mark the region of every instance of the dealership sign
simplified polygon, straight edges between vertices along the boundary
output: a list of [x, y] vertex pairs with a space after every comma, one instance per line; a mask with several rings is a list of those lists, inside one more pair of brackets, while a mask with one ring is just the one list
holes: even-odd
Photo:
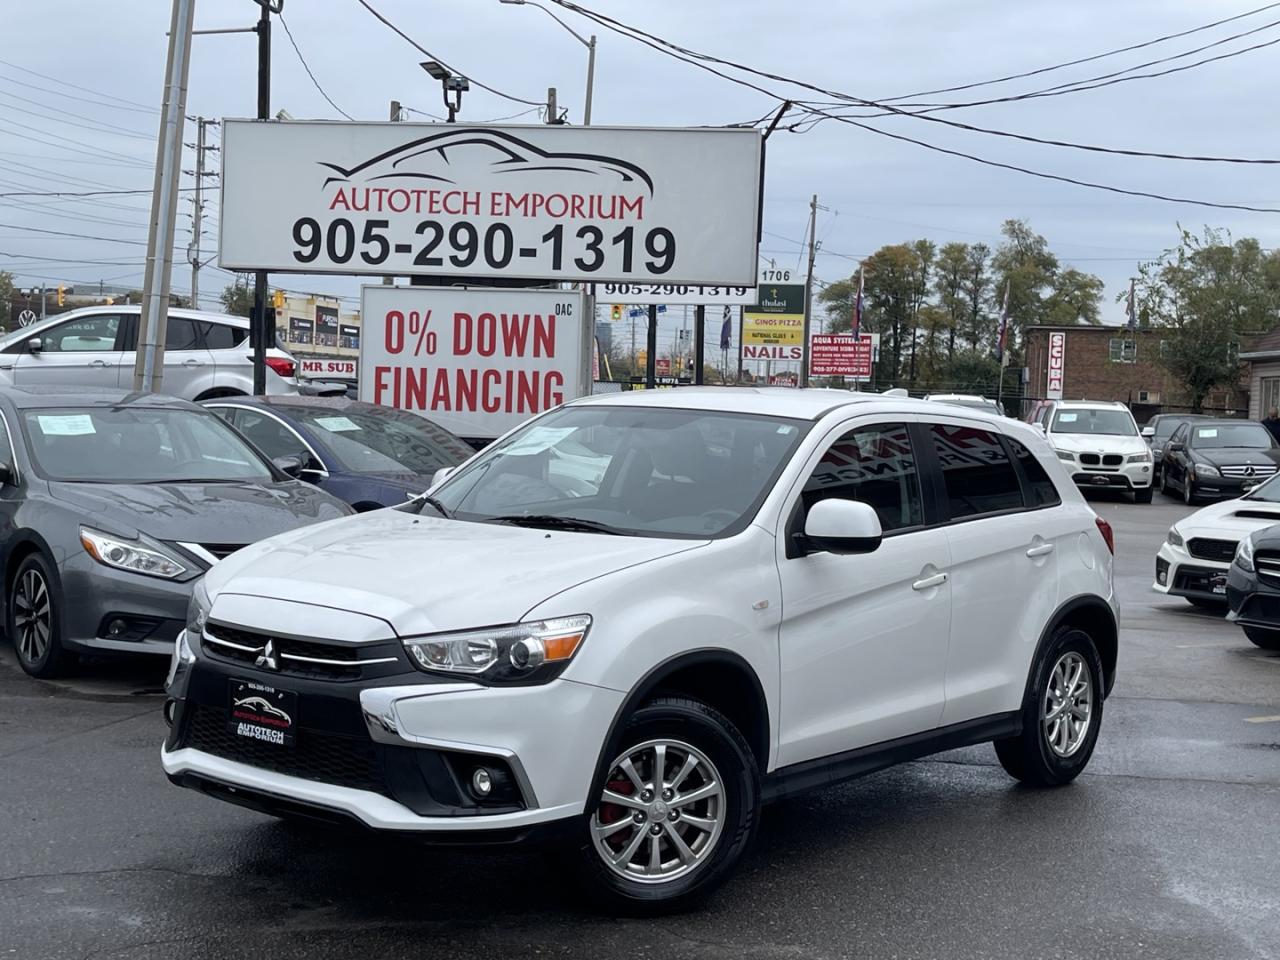
[[496, 277], [676, 285], [749, 285], [755, 282], [763, 140], [757, 130], [325, 122], [226, 120], [223, 124], [219, 263], [222, 268], [321, 273]]
[[1046, 398], [1051, 399], [1061, 399], [1064, 394], [1065, 356], [1065, 332], [1051, 332], [1049, 336], [1048, 357], [1048, 368]]
[[376, 285], [362, 288], [363, 333], [359, 375], [360, 400], [425, 414], [441, 426], [463, 437], [495, 437], [538, 413], [590, 392], [591, 357], [581, 291], [404, 287]]

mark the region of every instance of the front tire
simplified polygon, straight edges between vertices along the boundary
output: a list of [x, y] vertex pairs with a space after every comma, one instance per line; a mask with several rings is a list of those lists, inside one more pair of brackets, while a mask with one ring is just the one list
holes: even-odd
[[587, 890], [609, 907], [631, 913], [650, 914], [683, 910], [701, 901], [726, 880], [754, 837], [760, 810], [760, 775], [755, 757], [742, 734], [723, 714], [698, 700], [662, 697], [637, 710], [626, 723], [616, 755], [606, 759], [601, 793], [589, 803], [578, 852], [578, 865]]
[[1196, 496], [1193, 482], [1189, 475], [1185, 474], [1182, 481], [1183, 500], [1185, 504], [1189, 506], [1194, 504]]
[[1268, 651], [1280, 651], [1280, 630], [1274, 630], [1262, 628], [1245, 626], [1243, 629], [1246, 636], [1255, 646]]
[[61, 675], [75, 658], [63, 648], [59, 605], [55, 592], [56, 579], [44, 557], [36, 552], [25, 558], [16, 571], [6, 603], [6, 627], [14, 645], [20, 667], [33, 678], [48, 679]]
[[1022, 707], [1022, 731], [1020, 735], [995, 742], [996, 755], [1006, 772], [1028, 786], [1047, 787], [1064, 785], [1075, 779], [1087, 765], [1094, 749], [1102, 720], [1104, 680], [1103, 668], [1095, 643], [1088, 633], [1076, 627], [1063, 626], [1056, 629], [1036, 658]]

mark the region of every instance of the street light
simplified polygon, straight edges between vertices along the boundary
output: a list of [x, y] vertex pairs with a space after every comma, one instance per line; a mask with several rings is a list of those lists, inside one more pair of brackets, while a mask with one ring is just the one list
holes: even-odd
[[[420, 63], [421, 67], [433, 78], [441, 81], [444, 103], [449, 113], [448, 122], [455, 122], [457, 112], [461, 110], [462, 93], [469, 90], [469, 81], [464, 77], [454, 74], [447, 68], [436, 61], [428, 60]], [[454, 96], [453, 100], [449, 99], [451, 91]]]
[[[584, 125], [591, 125], [591, 118], [593, 87], [596, 47], [596, 36], [592, 34], [589, 40], [582, 36], [548, 8], [530, 0], [499, 0], [503, 4], [532, 6], [541, 10], [549, 16], [587, 48], [589, 53], [584, 112]], [[549, 118], [549, 122], [553, 122], [556, 118]]]

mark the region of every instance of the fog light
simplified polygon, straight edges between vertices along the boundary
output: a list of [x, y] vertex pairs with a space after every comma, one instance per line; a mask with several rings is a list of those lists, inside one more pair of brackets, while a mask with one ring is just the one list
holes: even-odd
[[486, 798], [491, 794], [493, 787], [493, 781], [489, 771], [484, 768], [477, 768], [472, 775], [471, 781], [472, 789], [478, 798]]
[[107, 633], [110, 638], [117, 638], [125, 634], [128, 629], [128, 624], [124, 619], [117, 618], [109, 621]]
[[163, 710], [164, 719], [167, 725], [171, 727], [173, 725], [176, 706], [176, 700], [170, 699], [165, 702]]

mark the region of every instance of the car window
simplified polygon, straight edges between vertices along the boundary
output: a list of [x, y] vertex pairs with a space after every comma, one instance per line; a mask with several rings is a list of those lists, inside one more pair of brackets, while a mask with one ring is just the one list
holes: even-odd
[[[330, 454], [346, 468], [359, 473], [415, 473], [428, 476], [443, 467], [456, 467], [475, 452], [459, 439], [424, 417], [391, 408], [364, 406], [349, 406], [330, 409], [322, 407], [293, 408], [293, 417], [307, 427], [311, 435], [327, 447]], [[547, 465], [552, 472], [572, 473], [586, 460], [599, 460], [588, 450], [576, 451], [567, 443]]]
[[211, 406], [207, 408], [226, 421], [235, 426], [237, 421], [237, 409], [233, 407], [219, 406]]
[[1187, 432], [1187, 423], [1183, 422], [1184, 423], [1179, 423], [1170, 438], [1170, 442], [1184, 442]]
[[1137, 429], [1131, 414], [1126, 409], [1096, 408], [1077, 408], [1059, 410], [1054, 418], [1052, 432], [1066, 434], [1110, 435], [1137, 436]]
[[1005, 438], [1022, 472], [1026, 485], [1026, 505], [1031, 508], [1059, 505], [1062, 501], [1056, 487], [1038, 460], [1025, 445], [1014, 439], [1006, 436]]
[[196, 324], [191, 320], [179, 317], [169, 316], [167, 320], [165, 347], [165, 351], [188, 351], [200, 348], [199, 333]]
[[1227, 448], [1269, 449], [1274, 445], [1271, 435], [1262, 424], [1251, 422], [1228, 424], [1214, 423], [1189, 427], [1192, 438], [1192, 445], [1196, 450]]
[[302, 458], [304, 462], [310, 458], [310, 451], [300, 437], [292, 430], [274, 418], [253, 410], [240, 409], [235, 421], [237, 429], [265, 454], [272, 459], [291, 456]]
[[204, 338], [204, 345], [211, 350], [231, 349], [247, 339], [248, 330], [210, 321], [203, 321], [198, 323]]
[[929, 427], [943, 476], [951, 520], [955, 520], [1007, 510], [1023, 509], [1023, 498], [1016, 472], [997, 435], [993, 432], [970, 427], [936, 424]]
[[102, 352], [115, 350], [117, 333], [121, 324], [121, 317], [114, 314], [95, 314], [52, 327], [44, 332], [42, 339], [44, 352]]
[[916, 526], [923, 523], [922, 497], [917, 463], [906, 424], [885, 424], [855, 429], [839, 438], [827, 450], [803, 488], [802, 499], [805, 511], [821, 500], [834, 498], [860, 501], [874, 507], [885, 532]]

